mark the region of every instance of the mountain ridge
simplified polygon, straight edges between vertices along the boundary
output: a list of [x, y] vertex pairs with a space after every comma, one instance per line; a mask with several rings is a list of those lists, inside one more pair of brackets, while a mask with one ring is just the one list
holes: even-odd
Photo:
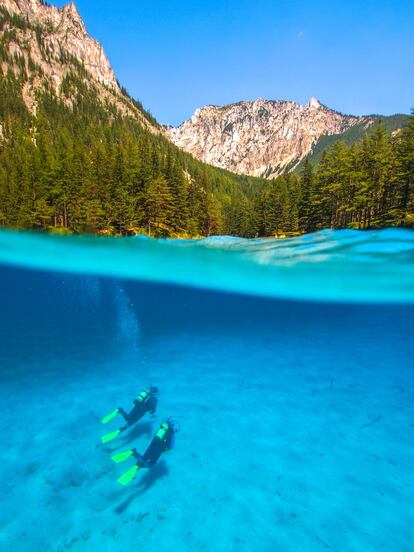
[[165, 127], [165, 132], [175, 144], [204, 162], [241, 174], [259, 177], [273, 178], [289, 170], [295, 170], [307, 157], [311, 156], [323, 137], [341, 136], [354, 127], [359, 126], [366, 132], [382, 116], [372, 115], [357, 116], [344, 114], [328, 107], [315, 98], [302, 105], [289, 100], [267, 100], [260, 98], [254, 101], [242, 101], [222, 106], [208, 105], [195, 111], [192, 117], [177, 127]]
[[[23, 99], [30, 112], [36, 114], [38, 90], [50, 88], [70, 106], [72, 102], [71, 94], [61, 94], [72, 74], [83, 68], [85, 85], [95, 87], [102, 104], [111, 111], [111, 105], [124, 116], [135, 118], [152, 132], [161, 132], [178, 147], [191, 154], [201, 161], [236, 174], [271, 179], [287, 171], [298, 170], [308, 156], [317, 163], [325, 144], [332, 144], [330, 137], [344, 138], [354, 126], [361, 128], [362, 132], [357, 133], [359, 137], [381, 117], [376, 115], [354, 116], [331, 109], [314, 97], [304, 106], [290, 100], [268, 100], [261, 98], [254, 101], [243, 100], [222, 106], [210, 105], [197, 109], [191, 118], [176, 127], [160, 125], [137, 101], [133, 100], [119, 83], [101, 44], [90, 36], [74, 2], [58, 8], [41, 0], [0, 0], [0, 19], [3, 13], [2, 31], [12, 33], [8, 41], [0, 42], [3, 51], [1, 65], [3, 73], [13, 67], [16, 75], [16, 64], [23, 64], [29, 77], [23, 84]], [[15, 18], [12, 24], [4, 18], [6, 13]]]

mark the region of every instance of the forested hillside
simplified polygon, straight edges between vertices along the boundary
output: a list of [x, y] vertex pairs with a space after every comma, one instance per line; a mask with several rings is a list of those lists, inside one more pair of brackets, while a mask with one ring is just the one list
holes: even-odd
[[408, 126], [392, 137], [380, 122], [358, 143], [348, 146], [343, 142], [338, 142], [323, 154], [320, 163], [314, 168], [309, 161], [305, 162], [301, 175], [290, 173], [270, 182], [251, 202], [242, 201], [233, 212], [231, 234], [252, 236], [291, 232], [311, 232], [326, 228], [347, 228], [362, 229], [392, 226], [414, 227], [414, 115], [411, 115]]
[[[346, 145], [350, 146], [358, 142], [363, 140], [364, 136], [371, 130], [371, 123], [367, 126], [366, 122], [362, 122], [355, 125], [350, 129], [339, 135], [329, 135], [322, 136], [313, 148], [311, 153], [307, 158], [312, 164], [317, 165], [320, 161], [324, 152], [338, 141], [343, 141]], [[368, 118], [376, 123], [381, 121], [388, 134], [392, 134], [403, 128], [408, 124], [409, 116], [400, 114], [382, 117], [377, 115], [372, 115]], [[305, 160], [295, 169], [298, 173], [302, 172]]]
[[[77, 59], [69, 55], [53, 56], [45, 40], [46, 29], [40, 25], [33, 26], [26, 18], [0, 10], [0, 225], [21, 228], [111, 234], [149, 233], [153, 235], [204, 235], [229, 231], [229, 221], [232, 204], [244, 198], [246, 191], [260, 188], [263, 184], [257, 179], [237, 176], [202, 164], [170, 143], [157, 128], [156, 122], [122, 89], [117, 93], [96, 82]], [[42, 63], [57, 65], [63, 77], [57, 91], [40, 65], [33, 58], [32, 34]], [[27, 102], [28, 90], [33, 98]]]
[[252, 179], [237, 177], [202, 164], [169, 143], [162, 135], [149, 132], [134, 120], [120, 116], [111, 106], [102, 107], [91, 85], [86, 86], [75, 74], [66, 76], [62, 86], [62, 94], [70, 96], [74, 107], [68, 108], [64, 102], [50, 91], [39, 94], [35, 118], [28, 113], [20, 93], [21, 81], [10, 75], [0, 80], [0, 96], [7, 100], [0, 103], [0, 117], [3, 122], [0, 152], [0, 225], [20, 228], [41, 229], [58, 229], [79, 232], [121, 234], [137, 233], [208, 235], [228, 231], [231, 205], [244, 197], [243, 187], [253, 189], [257, 187]]
[[[306, 161], [301, 175], [292, 173], [270, 180], [239, 176], [201, 163], [172, 144], [163, 134], [152, 117], [122, 89], [114, 89], [96, 81], [77, 58], [63, 52], [53, 53], [44, 37], [51, 29], [31, 24], [26, 18], [0, 9], [0, 226], [51, 231], [116, 235], [147, 233], [151, 235], [192, 236], [218, 234], [230, 234], [242, 236], [263, 236], [314, 231], [323, 228], [368, 228], [394, 225], [414, 227], [414, 115], [402, 131], [391, 134], [379, 123], [358, 143], [351, 146], [339, 141], [322, 154], [319, 164], [314, 167]], [[52, 62], [60, 73], [58, 88], [45, 70]], [[33, 59], [34, 45], [39, 55]]]

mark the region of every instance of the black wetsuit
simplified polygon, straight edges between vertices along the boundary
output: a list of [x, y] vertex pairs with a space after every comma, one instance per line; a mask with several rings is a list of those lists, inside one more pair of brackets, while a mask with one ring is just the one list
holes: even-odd
[[170, 424], [164, 435], [163, 440], [157, 435], [155, 435], [146, 451], [142, 456], [137, 453], [135, 455], [141, 468], [147, 468], [152, 466], [156, 464], [162, 453], [173, 448], [174, 444], [175, 436], [175, 428]]
[[148, 412], [154, 414], [156, 410], [157, 406], [157, 398], [152, 395], [145, 401], [134, 400], [134, 406], [132, 410], [128, 413], [124, 411], [120, 406], [119, 411], [127, 423], [121, 430], [125, 430], [138, 421]]

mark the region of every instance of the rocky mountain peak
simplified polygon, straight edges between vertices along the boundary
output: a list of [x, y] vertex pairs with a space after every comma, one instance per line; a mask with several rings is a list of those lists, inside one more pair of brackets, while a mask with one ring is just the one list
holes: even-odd
[[317, 109], [323, 107], [319, 100], [314, 97], [312, 97], [307, 105], [311, 108]]
[[65, 12], [72, 15], [72, 16], [76, 18], [80, 18], [80, 15], [74, 2], [72, 1], [71, 1], [62, 8], [60, 9]]
[[89, 35], [82, 18], [74, 2], [70, 2], [60, 9], [42, 0], [0, 0], [0, 7], [2, 14], [2, 29], [4, 33], [3, 54], [0, 60], [0, 69], [3, 74], [13, 73], [21, 82], [23, 101], [32, 114], [36, 115], [40, 91], [54, 92], [69, 108], [77, 101], [76, 94], [80, 89], [88, 88], [105, 108], [111, 105], [111, 114], [115, 108], [120, 114], [135, 118], [152, 132], [160, 132], [157, 123], [142, 108], [138, 102], [134, 102], [119, 85], [101, 44]]
[[[74, 2], [71, 2], [59, 9], [40, 0], [0, 0], [0, 4], [10, 13], [16, 13], [25, 17], [31, 23], [40, 25], [43, 31], [44, 41], [51, 53], [57, 60], [62, 52], [72, 55], [82, 63], [93, 78], [111, 89], [118, 90], [119, 87], [112, 69], [100, 43], [89, 36], [82, 18]], [[59, 76], [61, 72], [57, 66], [54, 72], [56, 85], [59, 86]], [[33, 52], [34, 61], [42, 65], [41, 56]], [[23, 37], [30, 42], [30, 36]]]
[[325, 135], [341, 134], [362, 120], [361, 118], [343, 115], [326, 107], [315, 98], [311, 98], [308, 104], [303, 106], [291, 101], [281, 100], [267, 100], [260, 98], [253, 102], [241, 102], [221, 107], [211, 106], [196, 110], [192, 118], [178, 127], [168, 127], [166, 132], [172, 142], [204, 162], [242, 174], [272, 178], [282, 173], [286, 170], [295, 168], [312, 150], [320, 138]]
[[80, 15], [74, 2], [71, 2], [60, 9], [63, 17], [63, 20], [72, 25], [76, 28], [83, 33], [87, 34], [84, 22]]

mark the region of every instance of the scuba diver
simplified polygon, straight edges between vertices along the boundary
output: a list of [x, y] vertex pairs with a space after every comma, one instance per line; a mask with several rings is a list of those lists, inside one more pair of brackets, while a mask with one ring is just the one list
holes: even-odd
[[140, 468], [149, 468], [155, 465], [162, 453], [172, 449], [175, 443], [175, 435], [178, 431], [176, 424], [170, 417], [163, 422], [153, 438], [149, 446], [143, 455], [139, 454], [136, 449], [131, 449], [125, 452], [119, 453], [112, 456], [112, 460], [117, 463], [122, 462], [133, 456], [137, 461], [130, 469], [117, 479], [118, 483], [122, 485], [127, 485], [133, 479]]
[[151, 414], [155, 413], [157, 406], [157, 401], [158, 389], [153, 386], [148, 386], [140, 392], [134, 400], [134, 408], [128, 413], [120, 407], [119, 407], [102, 419], [102, 423], [106, 424], [118, 414], [122, 416], [126, 422], [126, 424], [116, 430], [101, 437], [101, 442], [104, 444], [113, 440], [122, 432], [130, 427], [138, 421], [148, 412]]

